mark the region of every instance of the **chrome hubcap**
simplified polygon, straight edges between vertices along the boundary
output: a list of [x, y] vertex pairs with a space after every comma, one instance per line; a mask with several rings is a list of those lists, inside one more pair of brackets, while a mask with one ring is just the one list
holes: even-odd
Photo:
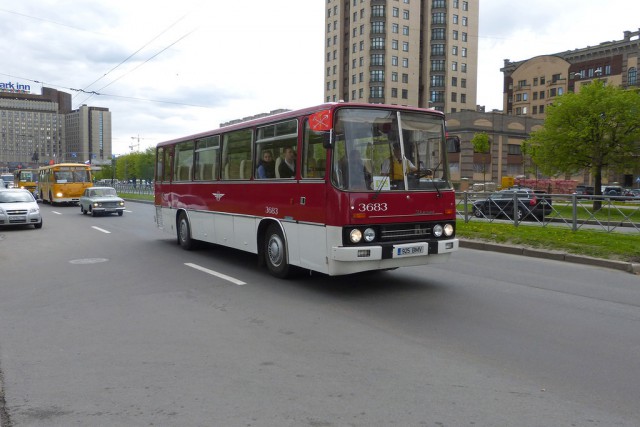
[[282, 241], [278, 235], [274, 235], [270, 237], [267, 248], [268, 256], [270, 262], [273, 266], [278, 267], [283, 262]]

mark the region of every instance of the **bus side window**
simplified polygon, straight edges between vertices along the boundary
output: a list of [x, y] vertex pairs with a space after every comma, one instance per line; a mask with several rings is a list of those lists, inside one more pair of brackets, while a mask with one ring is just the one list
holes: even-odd
[[196, 141], [195, 158], [195, 180], [200, 181], [209, 181], [217, 179], [217, 172], [219, 168], [219, 154], [220, 136], [212, 136]]
[[326, 150], [323, 145], [324, 137], [324, 133], [315, 132], [310, 129], [309, 121], [305, 120], [303, 157], [302, 176], [306, 178], [324, 178], [325, 174], [326, 156]]
[[[251, 146], [253, 133], [251, 129], [246, 129], [224, 134], [223, 141], [224, 179], [249, 179], [251, 174]], [[249, 162], [248, 171], [249, 176], [245, 176], [241, 169], [243, 165], [247, 166], [247, 161]]]
[[[262, 175], [267, 178], [280, 178], [280, 166], [284, 160], [284, 153], [287, 148], [291, 148], [295, 152], [297, 148], [298, 134], [298, 122], [296, 118], [284, 121], [275, 123], [256, 128], [256, 163], [255, 165], [256, 171], [265, 161], [263, 157], [266, 151], [270, 153], [273, 163], [269, 162], [267, 166], [269, 172]], [[295, 166], [296, 174], [298, 166]], [[273, 167], [273, 173], [270, 172]]]
[[190, 181], [192, 178], [192, 173], [194, 153], [194, 141], [186, 141], [188, 142], [183, 142], [176, 145], [173, 181]]

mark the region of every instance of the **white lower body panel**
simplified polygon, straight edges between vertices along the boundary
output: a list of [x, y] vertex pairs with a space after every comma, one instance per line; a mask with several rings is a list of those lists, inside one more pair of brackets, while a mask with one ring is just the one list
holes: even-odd
[[[391, 269], [399, 267], [425, 265], [431, 263], [446, 261], [451, 253], [458, 250], [459, 240], [454, 238], [433, 243], [422, 242], [392, 245], [392, 249], [379, 245], [352, 247], [342, 246], [342, 228], [310, 223], [278, 220], [283, 232], [287, 246], [288, 264], [330, 275], [340, 275], [375, 270]], [[187, 211], [193, 239], [242, 250], [253, 253], [258, 253], [258, 231], [262, 221], [274, 221], [270, 218], [256, 217], [215, 212]], [[181, 211], [169, 208], [156, 208], [156, 226], [176, 237], [176, 215]]]

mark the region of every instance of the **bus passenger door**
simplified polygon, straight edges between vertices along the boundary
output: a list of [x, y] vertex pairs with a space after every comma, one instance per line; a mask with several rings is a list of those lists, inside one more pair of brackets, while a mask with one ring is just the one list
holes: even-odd
[[325, 199], [325, 186], [323, 181], [309, 181], [301, 180], [298, 186], [296, 203], [298, 204], [295, 231], [293, 235], [289, 234], [289, 257], [292, 264], [318, 271], [324, 271], [326, 267], [325, 262], [326, 254]]

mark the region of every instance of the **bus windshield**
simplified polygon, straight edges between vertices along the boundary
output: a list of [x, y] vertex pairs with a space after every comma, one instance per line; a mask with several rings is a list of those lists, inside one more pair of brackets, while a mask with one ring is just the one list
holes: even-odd
[[19, 180], [25, 182], [32, 182], [36, 181], [36, 175], [34, 171], [28, 171], [24, 170], [19, 172]]
[[85, 183], [90, 182], [90, 175], [89, 171], [82, 169], [76, 169], [71, 168], [63, 170], [54, 171], [54, 175], [56, 183]]
[[336, 138], [332, 164], [332, 184], [338, 188], [347, 191], [415, 191], [451, 189], [445, 142], [444, 119], [424, 113], [377, 109], [344, 108], [337, 111], [334, 126]]

